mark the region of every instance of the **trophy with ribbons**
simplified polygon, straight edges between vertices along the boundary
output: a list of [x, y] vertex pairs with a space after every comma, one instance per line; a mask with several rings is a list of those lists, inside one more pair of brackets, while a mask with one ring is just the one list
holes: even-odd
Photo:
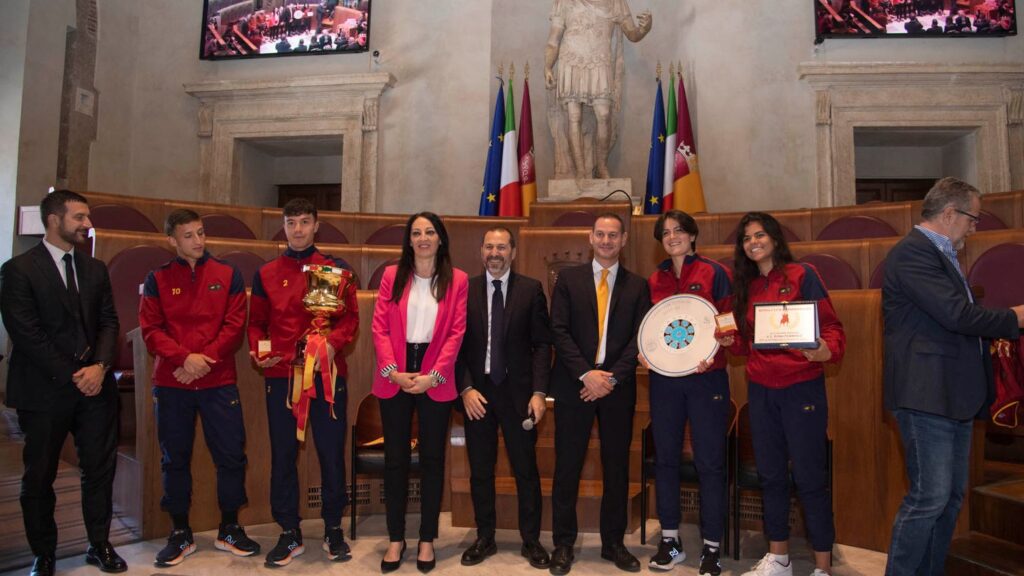
[[296, 343], [295, 357], [292, 363], [291, 392], [288, 399], [297, 423], [296, 436], [299, 441], [304, 441], [308, 418], [310, 401], [317, 393], [314, 384], [315, 374], [318, 367], [322, 378], [324, 399], [330, 406], [334, 418], [334, 383], [338, 372], [333, 357], [329, 357], [327, 337], [331, 328], [331, 317], [345, 311], [347, 296], [356, 289], [355, 278], [349, 270], [327, 265], [304, 265], [303, 270], [306, 280], [306, 291], [302, 301], [305, 309], [313, 315], [310, 328]]

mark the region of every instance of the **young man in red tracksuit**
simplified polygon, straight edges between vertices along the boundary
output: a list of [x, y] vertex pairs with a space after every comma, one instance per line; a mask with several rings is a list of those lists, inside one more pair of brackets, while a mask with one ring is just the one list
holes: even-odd
[[[297, 422], [288, 399], [297, 341], [309, 330], [314, 317], [303, 305], [306, 283], [303, 265], [345, 266], [342, 262], [320, 253], [314, 245], [314, 236], [318, 228], [317, 210], [307, 199], [294, 199], [283, 207], [284, 225], [288, 248], [282, 255], [261, 267], [255, 275], [252, 286], [248, 332], [250, 351], [255, 363], [263, 369], [266, 381], [268, 422], [271, 442], [271, 508], [274, 519], [283, 529], [277, 544], [267, 555], [265, 564], [269, 567], [285, 566], [304, 551], [299, 514], [299, 490], [296, 463], [299, 443], [296, 436]], [[334, 359], [338, 375], [333, 385], [333, 406], [326, 400], [320, 369], [314, 376], [315, 397], [310, 400], [308, 421], [314, 432], [314, 440], [321, 470], [322, 502], [321, 514], [325, 524], [324, 549], [331, 560], [343, 561], [351, 558], [349, 546], [345, 542], [340, 524], [343, 511], [348, 502], [344, 458], [346, 431], [346, 361], [340, 350], [354, 339], [358, 326], [358, 307], [354, 287], [343, 291], [343, 309], [330, 317], [331, 328], [327, 338], [327, 357]], [[270, 354], [259, 355], [259, 341], [270, 340]]]
[[196, 549], [188, 519], [192, 482], [190, 463], [194, 438], [196, 412], [200, 415], [207, 444], [217, 468], [217, 492], [222, 518], [215, 546], [239, 556], [249, 556], [259, 552], [260, 546], [246, 536], [244, 529], [238, 523], [238, 509], [247, 502], [244, 483], [246, 462], [244, 425], [237, 386], [234, 354], [241, 343], [246, 311], [245, 287], [241, 274], [231, 265], [212, 257], [205, 249], [205, 237], [202, 220], [191, 210], [181, 209], [170, 212], [165, 223], [165, 232], [178, 257], [148, 274], [138, 316], [146, 347], [156, 356], [153, 378], [156, 425], [162, 460], [164, 495], [160, 503], [172, 516], [173, 528], [165, 548], [156, 555], [155, 565], [161, 568], [176, 565]]

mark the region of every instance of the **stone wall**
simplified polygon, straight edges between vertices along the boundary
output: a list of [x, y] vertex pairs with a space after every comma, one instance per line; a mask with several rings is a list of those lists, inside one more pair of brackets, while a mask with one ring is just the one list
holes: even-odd
[[[198, 61], [202, 3], [147, 0], [98, 0], [100, 23], [95, 84], [103, 99], [89, 164], [89, 188], [119, 193], [199, 199], [198, 103], [183, 91], [183, 84], [213, 80], [266, 80], [311, 75], [388, 71], [398, 83], [383, 96], [380, 124], [381, 155], [378, 211], [400, 212], [426, 208], [453, 215], [476, 212], [499, 63], [515, 62], [519, 73], [515, 84], [517, 115], [521, 96], [523, 63], [530, 61], [539, 192], [543, 197], [552, 168], [549, 137], [543, 121], [542, 54], [549, 27], [547, 0], [376, 0], [370, 48], [381, 51], [379, 65], [370, 54], [224, 62]], [[624, 90], [622, 136], [611, 158], [612, 173], [633, 178], [634, 187], [642, 188], [646, 169], [654, 71], [656, 63], [683, 62], [708, 205], [714, 211], [817, 206], [814, 91], [798, 77], [800, 62], [906, 62], [988, 64], [1024, 63], [1024, 35], [1009, 38], [832, 40], [814, 47], [813, 11], [802, 2], [747, 3], [743, 11], [723, 0], [630, 0], [634, 15], [647, 8], [655, 15], [652, 32], [640, 43], [626, 45], [627, 81]], [[22, 115], [21, 150], [26, 153], [19, 163], [19, 193], [36, 198], [55, 178], [64, 42], [30, 40]], [[76, 21], [72, 0], [31, 0], [29, 39], [52, 39]]]

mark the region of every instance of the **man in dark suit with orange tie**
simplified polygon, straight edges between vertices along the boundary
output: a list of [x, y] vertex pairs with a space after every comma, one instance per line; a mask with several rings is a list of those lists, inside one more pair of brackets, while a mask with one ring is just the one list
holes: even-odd
[[114, 357], [119, 327], [107, 266], [75, 247], [86, 240], [91, 224], [87, 199], [76, 193], [60, 189], [48, 195], [39, 207], [46, 234], [40, 244], [5, 263], [0, 271], [0, 311], [13, 344], [7, 386], [7, 404], [17, 409], [19, 425], [25, 437], [20, 499], [27, 539], [35, 558], [32, 575], [45, 576], [54, 574], [57, 527], [54, 519], [55, 497], [53, 486], [61, 450], [68, 433], [73, 435], [79, 459], [84, 522], [90, 545], [85, 560], [106, 572], [124, 572], [127, 566], [107, 541], [112, 513], [112, 487], [115, 470], [118, 422], [118, 395], [110, 366]]
[[574, 559], [573, 549], [578, 531], [576, 507], [580, 478], [595, 418], [599, 427], [603, 490], [600, 513], [601, 557], [625, 571], [640, 571], [639, 561], [623, 545], [627, 521], [629, 455], [636, 399], [637, 333], [650, 301], [647, 280], [623, 268], [618, 257], [628, 241], [623, 219], [610, 212], [597, 217], [590, 234], [594, 257], [591, 262], [561, 271], [552, 295], [551, 323], [556, 359], [551, 378], [552, 394], [555, 399], [555, 439], [556, 461], [552, 496], [554, 549], [550, 571], [556, 575], [568, 574]]
[[460, 351], [457, 384], [465, 410], [466, 440], [471, 469], [471, 488], [478, 538], [462, 555], [461, 564], [468, 566], [475, 565], [496, 553], [495, 472], [498, 444], [497, 431], [501, 427], [509, 461], [515, 476], [518, 500], [518, 526], [523, 542], [521, 553], [534, 568], [548, 569], [550, 557], [539, 541], [541, 518], [541, 493], [535, 448], [537, 436], [533, 426], [543, 418], [551, 363], [550, 333], [546, 299], [540, 281], [511, 272], [511, 265], [516, 256], [515, 238], [510, 230], [499, 226], [485, 232], [480, 254], [487, 272], [469, 280], [466, 335]]

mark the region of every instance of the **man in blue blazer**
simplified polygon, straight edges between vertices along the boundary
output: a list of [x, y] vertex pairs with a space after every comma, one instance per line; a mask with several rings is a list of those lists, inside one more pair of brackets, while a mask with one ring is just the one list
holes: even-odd
[[942, 178], [929, 190], [922, 207], [922, 221], [887, 254], [882, 292], [884, 320], [884, 406], [895, 414], [902, 439], [910, 488], [894, 521], [886, 576], [941, 574], [968, 480], [968, 460], [973, 418], [985, 418], [995, 395], [988, 338], [1018, 338], [1024, 322], [1024, 305], [1008, 309], [989, 309], [976, 304], [955, 255], [980, 220], [981, 202], [979, 190], [955, 178]]

